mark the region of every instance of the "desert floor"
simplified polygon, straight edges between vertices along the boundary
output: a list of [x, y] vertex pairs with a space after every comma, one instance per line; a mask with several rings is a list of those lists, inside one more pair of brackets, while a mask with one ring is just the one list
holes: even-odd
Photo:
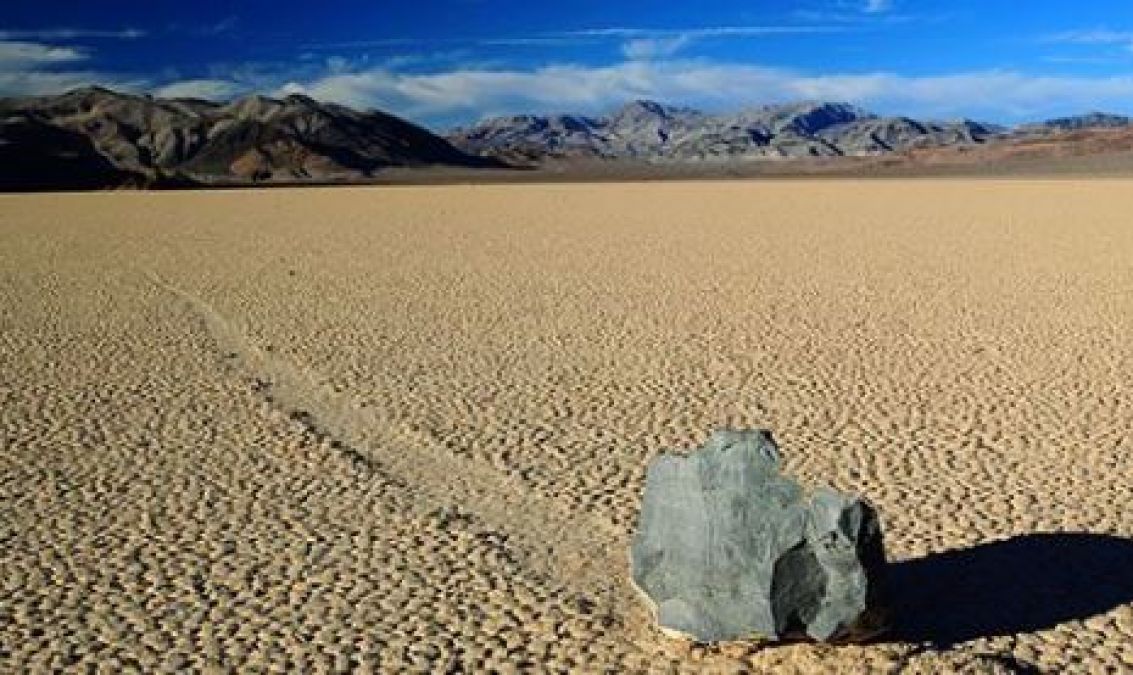
[[[0, 672], [101, 665], [107, 670], [453, 670], [889, 672], [1133, 671], [1133, 180], [874, 180], [457, 186], [0, 196]], [[647, 460], [665, 447], [695, 447], [719, 426], [773, 428], [792, 475], [862, 494], [880, 510], [897, 594], [897, 630], [871, 646], [696, 646], [661, 637], [628, 585], [626, 553]]]

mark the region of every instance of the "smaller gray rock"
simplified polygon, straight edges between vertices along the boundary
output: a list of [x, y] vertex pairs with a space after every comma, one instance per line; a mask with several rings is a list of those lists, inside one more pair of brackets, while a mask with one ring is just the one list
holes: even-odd
[[823, 488], [807, 501], [800, 485], [779, 473], [780, 452], [767, 430], [717, 431], [702, 448], [686, 456], [666, 452], [651, 461], [631, 555], [632, 581], [650, 602], [661, 629], [704, 642], [754, 638], [769, 640], [803, 637], [821, 641], [856, 641], [876, 634], [885, 626], [879, 591], [885, 560], [877, 514], [866, 502]]

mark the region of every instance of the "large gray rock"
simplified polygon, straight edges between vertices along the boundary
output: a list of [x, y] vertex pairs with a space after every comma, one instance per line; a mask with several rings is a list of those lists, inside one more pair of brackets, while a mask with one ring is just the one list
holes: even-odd
[[779, 472], [780, 454], [770, 432], [763, 430], [717, 431], [701, 449], [689, 455], [661, 454], [649, 466], [641, 511], [631, 553], [633, 583], [651, 602], [657, 621], [664, 630], [705, 642], [755, 638], [767, 640], [802, 637], [823, 641], [861, 640], [884, 628], [878, 588], [885, 563], [881, 533], [875, 511], [865, 502], [827, 489], [818, 490], [808, 502], [800, 486]]

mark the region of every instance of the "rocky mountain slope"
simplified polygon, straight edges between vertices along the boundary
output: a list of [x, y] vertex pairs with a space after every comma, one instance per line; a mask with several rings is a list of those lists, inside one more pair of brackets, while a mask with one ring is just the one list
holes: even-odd
[[77, 189], [96, 189], [109, 186], [144, 185], [145, 179], [140, 173], [120, 169], [100, 153], [86, 135], [55, 126], [33, 117], [14, 116], [0, 120], [0, 189], [29, 190], [58, 188]]
[[5, 161], [0, 168], [0, 188], [31, 189], [38, 187], [103, 187], [127, 184], [159, 185], [171, 182], [343, 181], [364, 179], [386, 167], [445, 165], [468, 167], [496, 165], [490, 160], [469, 156], [427, 130], [380, 111], [363, 112], [294, 95], [278, 100], [254, 95], [225, 104], [192, 99], [165, 99], [128, 95], [96, 87], [80, 89], [56, 96], [0, 99], [0, 152], [6, 158], [26, 158], [36, 165], [33, 172], [20, 161]]
[[474, 154], [515, 160], [560, 157], [624, 158], [655, 161], [681, 161], [878, 155], [920, 147], [981, 143], [1004, 132], [1002, 128], [970, 121], [930, 122], [903, 117], [881, 117], [845, 103], [800, 103], [760, 107], [729, 114], [709, 114], [686, 108], [669, 107], [652, 101], [635, 101], [602, 118], [565, 115], [504, 117], [488, 119], [474, 126], [455, 130], [447, 136], [454, 145]]

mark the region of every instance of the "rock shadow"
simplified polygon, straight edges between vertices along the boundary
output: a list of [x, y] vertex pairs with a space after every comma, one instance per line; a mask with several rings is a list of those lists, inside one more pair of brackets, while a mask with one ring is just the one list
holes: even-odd
[[1086, 533], [1035, 533], [888, 565], [886, 583], [893, 613], [889, 640], [933, 643], [938, 649], [975, 639], [1048, 629], [1065, 621], [1085, 619], [1108, 611], [1120, 605], [1133, 602], [1133, 539]]

